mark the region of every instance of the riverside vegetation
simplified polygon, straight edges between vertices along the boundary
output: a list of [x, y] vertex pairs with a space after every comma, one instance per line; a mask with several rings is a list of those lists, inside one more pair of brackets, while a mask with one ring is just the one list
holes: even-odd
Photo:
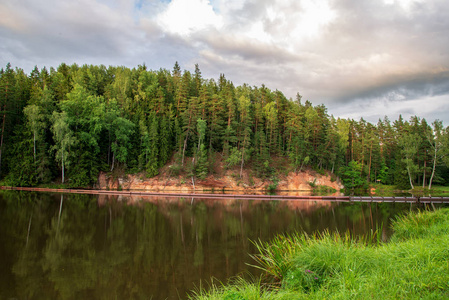
[[434, 211], [414, 212], [396, 219], [393, 224], [394, 233], [389, 242], [380, 242], [380, 231], [366, 238], [356, 239], [346, 234], [341, 235], [328, 233], [308, 236], [304, 234], [285, 236], [281, 235], [268, 243], [257, 243], [260, 253], [254, 257], [259, 264], [257, 266], [266, 272], [266, 277], [250, 281], [238, 278], [228, 285], [212, 285], [208, 291], [202, 290], [192, 293], [191, 299], [339, 299], [448, 299], [449, 292], [449, 209], [445, 208]]
[[327, 170], [342, 179], [345, 186], [350, 189], [364, 188], [369, 183], [393, 184], [402, 188], [417, 185], [430, 188], [433, 182], [445, 185], [449, 180], [449, 130], [438, 119], [430, 124], [416, 115], [408, 121], [400, 117], [392, 123], [387, 117], [373, 125], [365, 120], [340, 119], [329, 115], [324, 105], [314, 105], [297, 94], [296, 99], [287, 99], [280, 90], [273, 91], [265, 86], [253, 87], [246, 84], [237, 87], [221, 73], [218, 80], [203, 78], [197, 64], [194, 71], [183, 71], [177, 62], [171, 71], [164, 69], [153, 71], [142, 65], [132, 69], [124, 67], [67, 64], [63, 63], [56, 68], [35, 68], [29, 75], [19, 68], [12, 68], [10, 64], [0, 71], [0, 184], [18, 186], [33, 186], [45, 184], [62, 184], [68, 187], [92, 187], [101, 171], [117, 176], [129, 173], [138, 173], [151, 178], [163, 170], [170, 176], [185, 176], [186, 180], [196, 177], [202, 179], [216, 171], [217, 164], [238, 170], [237, 174], [241, 177], [244, 169], [251, 170], [252, 176], [275, 181], [280, 172], [298, 172], [307, 167], [320, 172]]

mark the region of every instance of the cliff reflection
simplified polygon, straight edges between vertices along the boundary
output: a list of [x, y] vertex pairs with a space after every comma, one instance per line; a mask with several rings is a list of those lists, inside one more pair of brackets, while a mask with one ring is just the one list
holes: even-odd
[[247, 266], [251, 261], [248, 254], [256, 251], [250, 240], [268, 241], [277, 234], [299, 231], [310, 232], [328, 230], [350, 231], [360, 234], [370, 230], [382, 222], [387, 230], [389, 217], [410, 206], [389, 204], [358, 204], [306, 201], [277, 201], [158, 198], [76, 195], [63, 195], [16, 192], [1, 192], [0, 197], [0, 252], [4, 254], [0, 258], [2, 278], [9, 278], [0, 285], [0, 298], [39, 299], [109, 299], [113, 298], [126, 299], [133, 298], [174, 299], [185, 298], [185, 293], [206, 282], [212, 277], [222, 280], [243, 272], [257, 273], [256, 269]]

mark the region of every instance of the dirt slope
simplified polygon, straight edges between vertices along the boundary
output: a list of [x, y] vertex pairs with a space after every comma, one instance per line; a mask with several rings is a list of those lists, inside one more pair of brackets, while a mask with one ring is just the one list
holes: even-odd
[[[262, 180], [248, 174], [245, 170], [241, 179], [237, 171], [228, 170], [219, 175], [211, 175], [204, 180], [198, 180], [184, 175], [174, 176], [161, 175], [151, 178], [147, 178], [142, 174], [134, 174], [117, 177], [103, 173], [99, 175], [98, 185], [96, 188], [101, 189], [120, 190], [137, 190], [165, 192], [170, 192], [175, 191], [179, 192], [226, 191], [232, 191], [244, 193], [262, 193], [266, 191], [270, 185], [275, 185], [275, 183], [269, 180]], [[344, 187], [339, 180], [331, 180], [330, 174], [322, 175], [311, 170], [307, 170], [299, 173], [292, 172], [285, 176], [279, 176], [276, 191], [312, 191], [312, 185], [316, 186], [320, 185], [330, 187], [338, 191]]]

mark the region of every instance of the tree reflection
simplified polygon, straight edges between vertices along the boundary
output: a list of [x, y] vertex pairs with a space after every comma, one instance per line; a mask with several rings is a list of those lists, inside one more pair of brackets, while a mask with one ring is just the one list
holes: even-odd
[[321, 204], [301, 202], [285, 202], [197, 199], [193, 203], [190, 199], [134, 198], [97, 197], [86, 195], [60, 195], [12, 192], [0, 192], [0, 260], [3, 271], [0, 286], [0, 298], [41, 299], [123, 299], [136, 298], [173, 299], [184, 298], [185, 293], [213, 277], [222, 280], [248, 270], [254, 273], [245, 263], [252, 263], [248, 255], [256, 251], [250, 240], [268, 241], [277, 234], [298, 231], [314, 232], [327, 229], [343, 232], [347, 230], [360, 234], [372, 229], [382, 222], [386, 229], [389, 219], [400, 211], [409, 210], [408, 205], [388, 204]]

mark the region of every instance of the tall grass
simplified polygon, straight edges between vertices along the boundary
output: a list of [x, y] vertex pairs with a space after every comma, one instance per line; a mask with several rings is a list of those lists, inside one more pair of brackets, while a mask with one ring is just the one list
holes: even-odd
[[189, 299], [206, 300], [235, 300], [270, 299], [275, 299], [273, 294], [269, 291], [263, 288], [261, 280], [253, 280], [251, 283], [239, 277], [235, 278], [226, 286], [221, 283], [216, 284], [212, 284], [209, 290], [201, 289], [195, 291], [190, 295]]
[[378, 237], [381, 232], [359, 239], [346, 234], [331, 234], [327, 232], [310, 236], [299, 234], [288, 236], [279, 236], [269, 243], [255, 243], [260, 253], [252, 257], [258, 262], [257, 266], [266, 272], [267, 277], [249, 282], [242, 279], [231, 284], [212, 288], [209, 292], [195, 299], [449, 299], [449, 209], [442, 209], [435, 212], [418, 212], [397, 218], [393, 223], [394, 234], [389, 243], [381, 243]]
[[256, 248], [259, 253], [255, 255], [249, 255], [259, 264], [251, 265], [264, 271], [265, 280], [271, 283], [279, 283], [285, 275], [287, 271], [291, 268], [292, 260], [296, 253], [300, 251], [305, 244], [307, 239], [307, 235], [292, 234], [291, 236], [279, 235], [269, 242], [253, 242]]
[[318, 244], [329, 243], [333, 243], [337, 245], [352, 246], [373, 245], [379, 245], [381, 236], [382, 226], [379, 229], [363, 236], [353, 236], [348, 232], [343, 234], [326, 232], [309, 235], [305, 233], [288, 235], [279, 235], [269, 242], [255, 242], [254, 244], [259, 253], [254, 255], [250, 255], [258, 264], [253, 266], [264, 271], [267, 280], [274, 283], [279, 282], [284, 278], [286, 274], [290, 269], [295, 259], [300, 253], [304, 253]]
[[439, 209], [432, 213], [425, 211], [419, 211], [415, 213], [397, 217], [393, 222], [394, 234], [391, 241], [396, 242], [408, 239], [428, 238], [433, 236], [438, 237], [442, 235], [449, 235], [449, 214], [447, 209]]

